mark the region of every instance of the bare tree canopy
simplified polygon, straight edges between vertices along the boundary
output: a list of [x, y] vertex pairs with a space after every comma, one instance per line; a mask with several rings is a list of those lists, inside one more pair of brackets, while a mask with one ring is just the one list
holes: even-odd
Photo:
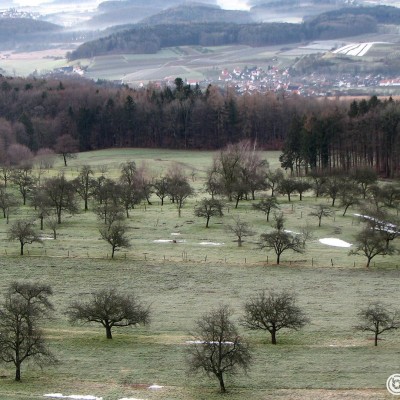
[[243, 242], [243, 238], [249, 236], [251, 236], [255, 234], [248, 222], [241, 220], [240, 217], [234, 217], [232, 223], [227, 225], [225, 229], [229, 232], [233, 234], [237, 237], [238, 246], [241, 247]]
[[365, 308], [360, 311], [358, 315], [362, 323], [356, 326], [356, 329], [362, 331], [368, 331], [374, 333], [374, 345], [377, 346], [378, 342], [378, 336], [383, 333], [390, 330], [397, 330], [400, 326], [400, 312], [392, 306], [386, 306], [381, 303], [378, 302], [370, 304]]
[[372, 259], [378, 255], [387, 255], [392, 254], [394, 250], [392, 246], [388, 245], [384, 236], [380, 234], [380, 232], [370, 228], [371, 227], [367, 226], [360, 231], [356, 236], [356, 241], [354, 245], [354, 249], [349, 252], [349, 255], [364, 255], [367, 259], [366, 267], [368, 268]]
[[309, 322], [309, 318], [304, 313], [299, 306], [296, 305], [296, 295], [292, 292], [287, 291], [277, 292], [272, 291], [270, 292], [263, 291], [250, 299], [245, 305], [245, 315], [243, 321], [243, 325], [250, 329], [254, 330], [259, 329], [267, 331], [271, 334], [271, 340], [272, 344], [276, 344], [276, 333], [282, 329], [292, 329], [297, 330], [301, 328]]
[[194, 211], [195, 216], [207, 219], [206, 220], [206, 228], [210, 227], [209, 226], [209, 221], [211, 217], [223, 217], [223, 204], [220, 200], [213, 198], [209, 199], [203, 198], [200, 202], [195, 208]]
[[310, 216], [314, 216], [318, 218], [318, 227], [322, 227], [321, 226], [322, 217], [330, 217], [332, 214], [330, 207], [323, 204], [318, 204], [309, 214]]
[[305, 248], [305, 237], [301, 234], [297, 234], [284, 230], [284, 220], [281, 214], [277, 216], [275, 216], [275, 228], [272, 232], [266, 233], [260, 235], [260, 245], [259, 245], [261, 249], [274, 250], [277, 257], [276, 262], [278, 265], [280, 262], [280, 258], [283, 252], [290, 250], [299, 253], [303, 253]]
[[5, 299], [0, 309], [0, 360], [5, 363], [13, 363], [16, 371], [15, 378], [16, 382], [21, 380], [21, 367], [24, 362], [28, 360], [32, 360], [41, 366], [51, 363], [56, 360], [46, 345], [43, 334], [39, 326], [39, 323], [43, 317], [54, 309], [48, 298], [53, 293], [49, 286], [40, 284], [13, 282], [5, 295]]
[[107, 339], [112, 339], [112, 328], [119, 327], [134, 326], [140, 324], [147, 325], [150, 321], [150, 309], [141, 304], [135, 296], [118, 293], [115, 288], [100, 290], [93, 294], [90, 300], [86, 301], [80, 300], [73, 301], [70, 305], [67, 314], [71, 323], [81, 322], [88, 323], [92, 322], [101, 324], [106, 330], [106, 335]]
[[125, 248], [130, 247], [130, 243], [128, 238], [126, 235], [127, 227], [124, 223], [120, 221], [116, 221], [109, 226], [104, 226], [100, 228], [100, 234], [103, 240], [107, 241], [112, 247], [112, 251], [111, 258], [114, 258], [115, 251], [120, 248]]
[[18, 240], [20, 243], [20, 256], [24, 255], [24, 246], [27, 244], [31, 244], [35, 242], [41, 243], [42, 241], [40, 237], [37, 233], [34, 227], [34, 222], [27, 220], [16, 220], [11, 226], [8, 232], [8, 240]]
[[57, 141], [55, 147], [55, 151], [62, 156], [64, 162], [64, 166], [67, 166], [67, 159], [71, 159], [76, 157], [76, 154], [79, 150], [79, 144], [77, 140], [73, 138], [70, 134], [63, 134], [57, 138]]
[[219, 382], [221, 393], [226, 391], [224, 379], [224, 374], [235, 374], [240, 369], [247, 371], [251, 361], [251, 357], [248, 345], [243, 337], [239, 336], [238, 331], [235, 325], [231, 320], [232, 312], [227, 305], [221, 305], [220, 307], [204, 314], [201, 318], [196, 321], [195, 327], [195, 331], [192, 335], [193, 339], [188, 348], [188, 364], [190, 372], [204, 371], [208, 376], [215, 376]]

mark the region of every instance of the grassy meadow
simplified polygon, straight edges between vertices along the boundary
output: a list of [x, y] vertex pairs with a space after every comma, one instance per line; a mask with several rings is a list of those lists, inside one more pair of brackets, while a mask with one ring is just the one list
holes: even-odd
[[[141, 204], [132, 211], [128, 221], [131, 247], [117, 252], [111, 261], [109, 245], [99, 238], [97, 217], [90, 211], [64, 217], [56, 240], [44, 240], [42, 244], [26, 245], [26, 256], [19, 256], [19, 243], [7, 240], [7, 223], [0, 218], [0, 294], [14, 280], [40, 281], [50, 284], [54, 291], [55, 316], [45, 324], [45, 335], [59, 362], [43, 369], [31, 364], [23, 365], [21, 383], [15, 383], [12, 365], [0, 365], [0, 399], [38, 399], [50, 393], [101, 397], [105, 400], [130, 399], [171, 399], [200, 400], [221, 398], [217, 381], [200, 375], [188, 376], [184, 351], [196, 318], [221, 303], [230, 305], [237, 323], [243, 314], [243, 305], [250, 296], [263, 289], [290, 289], [298, 292], [298, 301], [312, 321], [301, 331], [280, 331], [277, 346], [270, 345], [269, 333], [239, 329], [249, 341], [253, 351], [253, 362], [248, 374], [226, 378], [229, 399], [390, 399], [384, 383], [389, 376], [400, 371], [400, 334], [395, 332], [382, 335], [377, 348], [373, 346], [372, 334], [355, 331], [358, 310], [369, 302], [378, 300], [397, 307], [400, 299], [398, 287], [400, 259], [398, 255], [374, 258], [369, 269], [365, 268], [365, 257], [348, 255], [349, 248], [322, 245], [319, 238], [337, 238], [354, 244], [354, 234], [362, 227], [351, 208], [344, 218], [342, 209], [334, 208], [334, 217], [323, 219], [319, 229], [317, 218], [307, 215], [318, 202], [308, 193], [301, 202], [296, 195], [289, 204], [285, 197], [278, 198], [288, 229], [296, 232], [307, 226], [312, 228], [313, 234], [304, 254], [283, 253], [280, 266], [275, 264], [275, 253], [257, 249], [258, 235], [271, 228], [263, 214], [252, 209], [251, 201], [240, 202], [238, 209], [228, 203], [222, 218], [211, 218], [209, 228], [205, 229], [205, 220], [194, 216], [193, 209], [197, 201], [207, 196], [202, 190], [206, 170], [211, 164], [213, 153], [158, 150], [121, 149], [81, 153], [64, 168], [60, 160], [43, 177], [55, 175], [62, 169], [69, 178], [76, 177], [82, 164], [90, 164], [99, 176], [101, 169], [108, 177], [117, 178], [119, 165], [128, 160], [134, 160], [139, 168], [144, 164], [153, 177], [161, 176], [175, 161], [184, 168], [197, 195], [186, 202], [179, 219], [176, 207], [168, 201], [162, 208], [156, 195], [151, 196], [152, 205]], [[64, 313], [70, 301], [107, 287], [116, 287], [127, 293], [133, 291], [145, 304], [151, 304], [151, 325], [138, 328], [114, 328], [112, 340], [106, 340], [104, 328], [96, 325], [70, 325]], [[235, 215], [251, 223], [256, 235], [245, 238], [242, 248], [224, 228]], [[279, 166], [277, 152], [265, 152], [272, 170]], [[18, 217], [32, 213], [29, 206], [18, 209], [18, 215], [11, 215], [11, 222]], [[148, 389], [153, 383], [163, 387], [156, 390]], [[42, 237], [51, 238], [51, 231], [45, 230]]]

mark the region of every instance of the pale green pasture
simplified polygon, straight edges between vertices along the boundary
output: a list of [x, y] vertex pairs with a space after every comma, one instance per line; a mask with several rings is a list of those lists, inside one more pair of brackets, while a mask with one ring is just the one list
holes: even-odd
[[12, 76], [27, 76], [35, 72], [39, 73], [46, 73], [55, 69], [66, 65], [66, 59], [59, 60], [39, 58], [35, 58], [29, 59], [11, 59], [6, 60], [0, 59], [0, 68], [5, 70], [7, 75]]
[[[99, 222], [91, 211], [64, 217], [56, 240], [45, 240], [43, 245], [26, 245], [27, 256], [19, 257], [19, 243], [6, 241], [8, 225], [0, 219], [0, 293], [15, 279], [48, 282], [54, 289], [55, 318], [47, 323], [45, 333], [60, 363], [43, 370], [24, 366], [22, 384], [13, 383], [13, 369], [4, 365], [0, 370], [0, 399], [36, 399], [47, 393], [58, 393], [102, 396], [104, 400], [116, 400], [121, 398], [198, 400], [219, 398], [217, 382], [200, 376], [192, 378], [186, 374], [185, 351], [195, 319], [208, 310], [222, 303], [231, 305], [236, 323], [240, 321], [245, 300], [261, 289], [291, 289], [298, 293], [298, 301], [312, 320], [301, 332], [279, 332], [277, 346], [270, 345], [268, 336], [262, 332], [252, 332], [241, 329], [241, 334], [249, 339], [253, 349], [254, 359], [250, 374], [227, 379], [231, 399], [334, 399], [351, 398], [382, 399], [389, 398], [385, 388], [386, 377], [400, 369], [400, 338], [398, 333], [384, 334], [376, 349], [370, 335], [354, 331], [358, 310], [368, 302], [378, 300], [397, 306], [400, 302], [399, 283], [399, 256], [378, 257], [368, 271], [364, 266], [366, 258], [348, 255], [348, 249], [323, 245], [317, 239], [331, 237], [352, 243], [360, 226], [351, 209], [345, 218], [337, 207], [333, 218], [324, 218], [319, 229], [317, 218], [308, 216], [313, 207], [322, 201], [307, 195], [301, 203], [296, 195], [290, 203], [283, 197], [279, 198], [287, 229], [298, 232], [307, 224], [314, 232], [305, 254], [283, 253], [280, 267], [275, 264], [275, 254], [258, 249], [259, 234], [271, 229], [264, 215], [251, 209], [252, 201], [241, 201], [237, 210], [228, 202], [223, 219], [211, 218], [209, 230], [205, 228], [205, 221], [192, 215], [194, 206], [206, 194], [201, 191], [206, 171], [215, 152], [194, 152], [140, 149], [120, 149], [81, 153], [64, 168], [60, 159], [47, 176], [54, 175], [62, 169], [68, 178], [76, 177], [81, 165], [92, 165], [97, 177], [101, 166], [108, 165], [107, 177], [117, 178], [120, 164], [129, 160], [146, 163], [153, 176], [161, 176], [175, 161], [183, 167], [198, 194], [185, 204], [180, 219], [176, 208], [168, 200], [162, 208], [157, 197], [152, 196], [152, 205], [141, 204], [130, 213], [128, 232], [132, 247], [118, 251], [114, 260], [109, 259], [110, 249], [98, 233]], [[146, 303], [151, 304], [152, 320], [148, 327], [115, 329], [113, 341], [107, 341], [102, 328], [97, 326], [70, 326], [64, 313], [70, 301], [105, 287], [116, 287], [127, 293], [133, 291]], [[253, 227], [256, 235], [246, 238], [242, 248], [223, 227], [238, 215]], [[265, 152], [265, 156], [274, 169], [278, 164], [277, 152]], [[165, 387], [155, 392], [147, 388], [154, 383]], [[32, 213], [29, 207], [18, 210], [20, 216]], [[46, 229], [43, 236], [50, 237], [51, 233]]]

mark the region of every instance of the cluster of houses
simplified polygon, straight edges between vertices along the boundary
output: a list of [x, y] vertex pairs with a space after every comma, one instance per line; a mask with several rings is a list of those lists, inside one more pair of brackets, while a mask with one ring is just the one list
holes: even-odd
[[358, 91], [362, 92], [366, 88], [374, 88], [378, 91], [390, 89], [395, 90], [400, 87], [400, 76], [388, 76], [381, 74], [370, 74], [372, 73], [358, 74], [345, 73], [334, 75], [314, 73], [306, 75], [292, 75], [288, 68], [280, 69], [273, 66], [269, 66], [265, 69], [257, 67], [247, 67], [243, 69], [237, 67], [232, 70], [223, 69], [219, 75], [218, 82], [207, 82], [209, 83], [218, 84], [222, 86], [230, 86], [234, 87], [238, 93], [261, 92], [267, 92], [271, 91], [292, 93], [304, 96], [327, 96], [339, 94], [343, 94], [347, 92], [353, 93]]
[[0, 10], [0, 18], [19, 18], [38, 19], [40, 16], [40, 14], [22, 10], [23, 9], [8, 8], [10, 9], [4, 10]]

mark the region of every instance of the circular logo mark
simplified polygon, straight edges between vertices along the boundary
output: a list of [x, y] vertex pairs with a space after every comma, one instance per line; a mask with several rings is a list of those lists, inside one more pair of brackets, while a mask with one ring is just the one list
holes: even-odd
[[386, 384], [387, 389], [391, 394], [396, 395], [400, 395], [400, 374], [393, 374], [387, 379]]

